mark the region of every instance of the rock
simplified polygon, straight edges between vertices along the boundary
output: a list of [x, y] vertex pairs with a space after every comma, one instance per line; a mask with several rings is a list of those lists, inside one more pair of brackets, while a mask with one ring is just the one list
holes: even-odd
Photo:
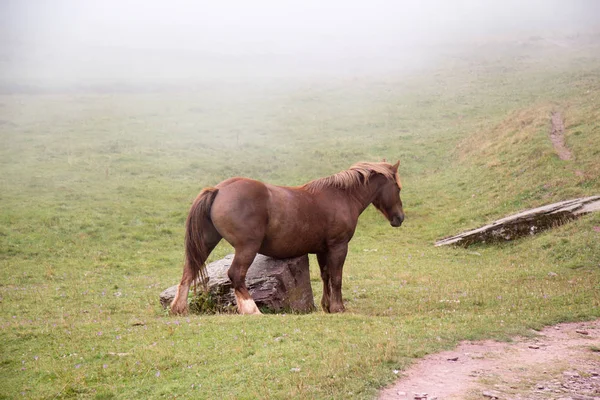
[[169, 307], [177, 292], [177, 285], [169, 287], [162, 292], [160, 293], [159, 298], [161, 304], [163, 308], [165, 308]]
[[467, 247], [471, 244], [481, 242], [509, 241], [522, 236], [535, 234], [552, 227], [559, 225], [583, 215], [591, 212], [600, 211], [600, 196], [593, 196], [589, 197], [568, 200], [521, 212], [501, 219], [479, 228], [439, 240], [434, 245], [439, 246], [454, 244]]
[[[313, 311], [315, 307], [310, 278], [308, 255], [289, 259], [275, 259], [258, 254], [249, 269], [246, 278], [246, 284], [251, 295], [259, 308], [277, 312], [287, 310], [304, 313]], [[207, 265], [208, 283], [212, 309], [218, 311], [231, 310], [235, 304], [235, 298], [227, 272], [233, 259], [233, 253], [221, 259]], [[160, 294], [160, 303], [165, 309], [169, 306], [177, 291], [177, 284], [167, 289]], [[202, 289], [198, 288], [198, 293], [202, 295]]]
[[589, 335], [589, 332], [585, 330], [576, 330], [575, 332], [582, 335]]

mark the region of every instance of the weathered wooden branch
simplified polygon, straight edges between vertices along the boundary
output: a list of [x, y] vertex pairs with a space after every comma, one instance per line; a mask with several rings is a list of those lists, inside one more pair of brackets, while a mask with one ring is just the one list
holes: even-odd
[[468, 246], [474, 243], [483, 242], [508, 241], [522, 236], [535, 234], [551, 227], [559, 225], [585, 214], [596, 211], [600, 211], [600, 196], [592, 196], [590, 197], [568, 200], [521, 212], [501, 219], [479, 228], [439, 240], [435, 244], [435, 246], [454, 245]]
[[[269, 311], [281, 311], [288, 310], [296, 312], [309, 312], [315, 309], [313, 294], [310, 282], [310, 276], [308, 256], [304, 256], [288, 259], [275, 259], [258, 254], [249, 269], [246, 278], [246, 284], [251, 295], [259, 308]], [[193, 307], [194, 303], [198, 298], [192, 297], [190, 311], [203, 312], [227, 311], [234, 309], [235, 298], [227, 272], [233, 260], [233, 255], [231, 254], [224, 258], [206, 265], [209, 279], [208, 288], [210, 295], [210, 306], [206, 310]], [[177, 291], [177, 286], [173, 286], [160, 293], [160, 301], [164, 308], [169, 306]], [[199, 285], [198, 292], [200, 298], [204, 296]]]

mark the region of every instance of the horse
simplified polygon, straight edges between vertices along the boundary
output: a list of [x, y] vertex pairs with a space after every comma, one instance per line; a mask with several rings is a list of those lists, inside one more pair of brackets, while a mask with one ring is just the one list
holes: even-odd
[[401, 184], [398, 172], [399, 161], [393, 165], [386, 162], [358, 162], [348, 169], [328, 177], [317, 179], [296, 187], [277, 186], [246, 178], [236, 177], [225, 180], [215, 186], [203, 189], [192, 204], [186, 223], [185, 238], [185, 260], [182, 278], [170, 307], [171, 314], [184, 314], [188, 312], [187, 297], [191, 285], [208, 281], [205, 262], [210, 253], [223, 238], [235, 248], [235, 255], [228, 272], [234, 290], [238, 313], [243, 314], [261, 314], [249, 293], [245, 283], [246, 274], [257, 253], [276, 258], [291, 258], [311, 253], [316, 254], [323, 283], [322, 308], [327, 314], [345, 311], [342, 299], [342, 272], [348, 249], [348, 244], [354, 234], [360, 214], [372, 203], [385, 216], [393, 227], [400, 227], [404, 219], [404, 213], [400, 196]]

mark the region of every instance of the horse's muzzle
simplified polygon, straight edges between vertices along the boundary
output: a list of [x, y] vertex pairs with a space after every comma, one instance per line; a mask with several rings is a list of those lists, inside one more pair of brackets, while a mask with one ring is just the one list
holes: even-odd
[[403, 221], [404, 218], [398, 215], [397, 215], [393, 217], [392, 218], [390, 221], [391, 226], [394, 227], [399, 227], [402, 225]]

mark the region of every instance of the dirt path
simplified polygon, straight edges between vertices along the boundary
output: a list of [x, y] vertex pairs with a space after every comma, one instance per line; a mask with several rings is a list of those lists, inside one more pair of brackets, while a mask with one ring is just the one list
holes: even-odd
[[559, 156], [560, 160], [569, 160], [572, 158], [572, 154], [565, 144], [564, 135], [565, 128], [564, 127], [564, 123], [560, 112], [551, 112], [551, 125], [550, 138], [556, 151]]
[[509, 344], [492, 341], [464, 342], [454, 350], [428, 356], [411, 368], [394, 385], [380, 392], [379, 400], [406, 399], [436, 400], [449, 399], [545, 399], [600, 400], [600, 320], [591, 322], [562, 324], [544, 329], [534, 338], [518, 338]]

